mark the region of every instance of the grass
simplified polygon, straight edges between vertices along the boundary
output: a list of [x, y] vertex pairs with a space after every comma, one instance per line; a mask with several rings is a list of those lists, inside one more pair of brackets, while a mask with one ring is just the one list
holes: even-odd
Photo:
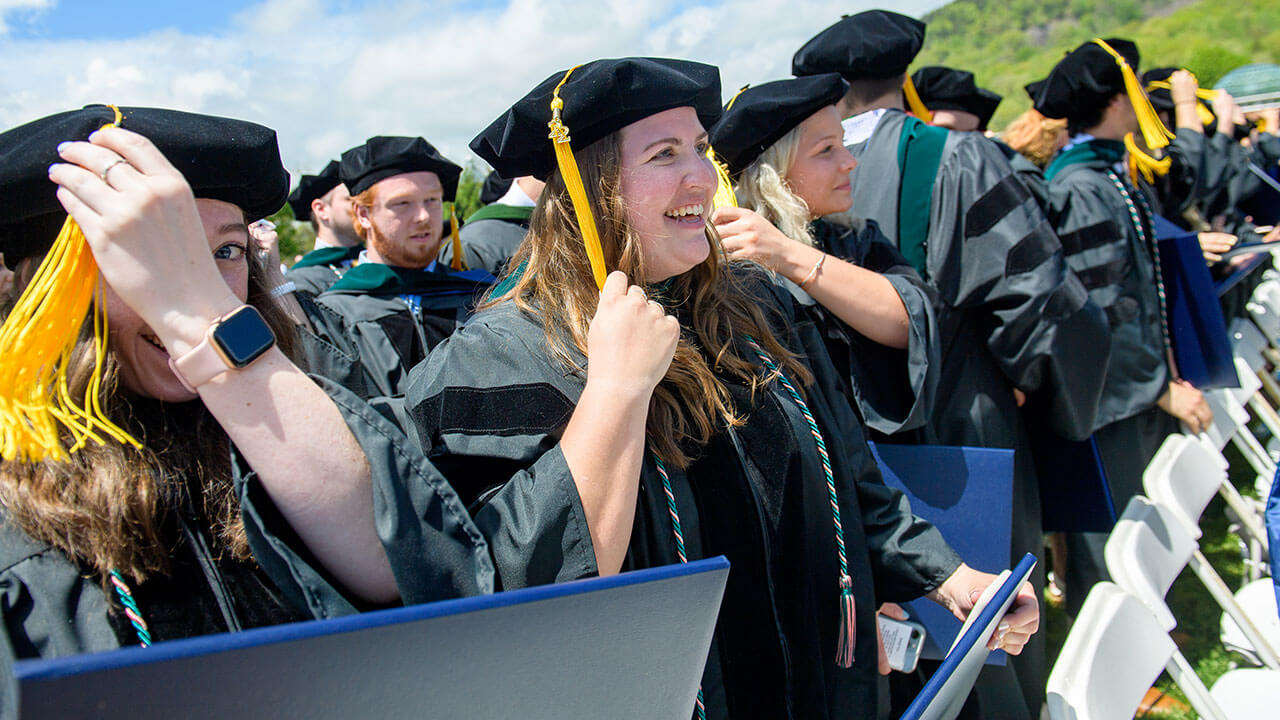
[[[1184, 571], [1172, 587], [1167, 599], [1179, 626], [1172, 634], [1179, 648], [1208, 688], [1243, 659], [1224, 649], [1219, 640], [1220, 609], [1190, 569]], [[1224, 502], [1218, 497], [1212, 502], [1201, 518], [1201, 549], [1211, 564], [1233, 590], [1242, 586], [1243, 566], [1237, 537], [1228, 531]], [[1050, 668], [1056, 659], [1069, 627], [1068, 619], [1061, 603], [1055, 603], [1046, 596], [1044, 606]], [[1230, 465], [1230, 478], [1244, 495], [1255, 497], [1254, 474], [1244, 459], [1232, 447], [1225, 452]], [[1154, 711], [1140, 717], [1156, 720], [1194, 720], [1197, 716], [1192, 710]], [[1185, 705], [1187, 699], [1167, 675], [1162, 675], [1155, 686], [1160, 690]]]

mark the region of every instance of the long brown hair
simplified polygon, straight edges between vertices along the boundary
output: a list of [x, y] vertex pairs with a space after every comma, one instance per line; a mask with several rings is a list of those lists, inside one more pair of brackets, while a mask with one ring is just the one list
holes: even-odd
[[[244, 561], [251, 557], [233, 483], [227, 435], [199, 400], [174, 404], [136, 397], [118, 387], [118, 361], [108, 352], [99, 401], [110, 419], [143, 442], [142, 449], [111, 442], [101, 446], [91, 442], [64, 461], [0, 461], [0, 504], [5, 514], [4, 522], [13, 523], [34, 540], [50, 544], [105, 581], [113, 568], [135, 583], [168, 572], [171, 540], [162, 529], [168, 516], [189, 495], [199, 515], [209, 520], [207, 529], [219, 548]], [[291, 320], [269, 294], [264, 267], [252, 248], [246, 254], [249, 265], [248, 303], [258, 308], [276, 335], [278, 344], [288, 357], [296, 357], [296, 330]], [[67, 380], [72, 397], [83, 397], [94, 370], [92, 320], [86, 322], [69, 364]], [[39, 257], [28, 260], [0, 310], [0, 317], [7, 316], [39, 261]], [[64, 432], [63, 445], [71, 446], [70, 434]]]
[[[744, 334], [752, 336], [790, 377], [808, 385], [812, 375], [776, 338], [758, 305], [758, 299], [748, 294], [722, 253], [718, 236], [708, 224], [707, 236], [712, 248], [706, 261], [649, 292], [682, 317], [681, 336], [668, 372], [652, 394], [645, 433], [654, 452], [668, 464], [685, 468], [721, 424], [739, 425], [743, 421], [717, 371], [746, 382], [753, 394], [768, 378], [761, 376], [756, 366], [735, 354], [734, 339]], [[599, 298], [566, 187], [559, 171], [552, 172], [533, 212], [529, 234], [507, 266], [509, 274], [523, 268], [510, 289], [486, 301], [486, 307], [509, 301], [541, 318], [552, 355], [574, 373], [583, 371], [578, 358], [586, 356], [588, 328]], [[607, 267], [625, 272], [632, 284], [644, 284], [645, 261], [638, 236], [626, 221], [625, 201], [620, 194], [621, 161], [617, 131], [575, 153], [597, 225]]]

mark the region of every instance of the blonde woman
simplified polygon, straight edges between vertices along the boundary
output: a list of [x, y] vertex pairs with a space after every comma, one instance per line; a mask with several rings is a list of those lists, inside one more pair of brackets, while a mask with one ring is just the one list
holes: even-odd
[[755, 261], [772, 270], [822, 332], [834, 364], [847, 383], [851, 399], [872, 429], [887, 434], [911, 429], [926, 422], [935, 384], [936, 346], [931, 292], [875, 223], [849, 215], [852, 199], [849, 173], [857, 164], [842, 142], [843, 132], [835, 105], [849, 87], [838, 74], [830, 74], [772, 82], [748, 88], [737, 95], [709, 135], [713, 146], [734, 180], [739, 207], [718, 208], [713, 219], [726, 251], [731, 258]]

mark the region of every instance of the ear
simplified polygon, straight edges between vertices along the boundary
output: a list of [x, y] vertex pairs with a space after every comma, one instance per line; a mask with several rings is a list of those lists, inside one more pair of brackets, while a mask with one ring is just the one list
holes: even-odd
[[353, 203], [353, 215], [356, 221], [359, 225], [367, 230], [371, 228], [371, 222], [369, 215], [368, 208], [360, 205]]
[[318, 198], [312, 200], [310, 206], [312, 216], [322, 221], [327, 224], [330, 220], [328, 212], [329, 204]]

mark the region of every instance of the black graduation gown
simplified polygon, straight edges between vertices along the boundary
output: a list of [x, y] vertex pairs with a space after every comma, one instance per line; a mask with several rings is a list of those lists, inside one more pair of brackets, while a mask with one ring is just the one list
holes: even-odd
[[[173, 570], [132, 589], [155, 642], [306, 619], [334, 617], [370, 607], [347, 595], [309, 553], [275, 507], [254, 471], [232, 448], [232, 473], [254, 562], [239, 562], [220, 552], [207, 532], [197, 503], [175, 503], [164, 530], [173, 550]], [[545, 574], [524, 547], [500, 537], [488, 544], [456, 494], [399, 427], [404, 413], [392, 403], [370, 405], [342, 387], [322, 378], [313, 378], [328, 392], [371, 464], [376, 524], [405, 603], [419, 603], [493, 591], [495, 562], [527, 566], [529, 575], [547, 583], [557, 578], [555, 567]], [[54, 657], [137, 644], [137, 638], [113, 593], [104, 591], [101, 582], [58, 550], [36, 541], [0, 517], [0, 600], [7, 640], [18, 657]]]
[[[1054, 430], [1066, 437], [1082, 440], [1091, 431], [1110, 345], [1105, 318], [1067, 266], [1059, 242], [1037, 202], [996, 145], [978, 133], [949, 132], [931, 191], [929, 224], [925, 242], [926, 280], [936, 291], [941, 361], [937, 395], [929, 423], [920, 431], [896, 437], [896, 441], [1015, 449], [1011, 557], [1043, 553], [1040, 498], [1025, 428], [1012, 390], [1017, 387], [1029, 395], [1027, 410], [1045, 417]], [[888, 109], [867, 140], [848, 147], [860, 164], [851, 172], [854, 200], [852, 212], [876, 220], [887, 237], [903, 248], [898, 233], [899, 192], [905, 180], [897, 157], [906, 114]], [[1038, 717], [1046, 672], [1043, 639], [1037, 636], [1006, 668], [987, 668], [978, 684], [986, 710], [1008, 717]], [[1038, 592], [1043, 586], [1043, 563], [1032, 576]], [[1014, 707], [1018, 693], [1025, 701], [1025, 711]]]
[[[362, 263], [348, 271], [341, 279], [315, 300], [320, 312], [311, 316], [316, 335], [359, 365], [363, 381], [347, 385], [354, 391], [366, 397], [401, 395], [410, 369], [419, 362], [468, 315], [476, 300], [487, 290], [494, 278], [483, 270], [451, 272], [438, 263], [434, 270], [412, 270], [375, 263]], [[401, 295], [415, 295], [420, 302], [417, 308], [410, 308]], [[335, 376], [334, 380], [344, 383], [344, 376]], [[322, 365], [315, 370], [326, 373], [326, 366]]]
[[[528, 229], [533, 208], [502, 205], [495, 203], [482, 208], [470, 217], [459, 232], [459, 240], [464, 252], [464, 260], [467, 268], [487, 270], [496, 277], [500, 275], [522, 241]], [[449, 266], [453, 255], [453, 243], [444, 243], [439, 256], [440, 262]]]
[[[779, 338], [802, 356], [817, 378], [805, 394], [826, 440], [835, 476], [857, 606], [857, 643], [855, 667], [844, 671], [835, 665], [838, 598], [834, 532], [828, 495], [814, 441], [794, 402], [774, 383], [751, 408], [744, 427], [719, 433], [686, 471], [668, 467], [689, 559], [725, 553], [733, 565], [703, 683], [709, 717], [857, 718], [875, 717], [876, 657], [874, 609], [879, 601], [915, 598], [940, 584], [960, 562], [933, 527], [913, 517], [904, 497], [883, 485], [856, 417], [843, 397], [817, 330], [762, 274], [746, 278], [767, 312], [778, 319]], [[477, 314], [413, 372], [405, 400], [432, 460], [462, 496], [483, 508], [496, 500], [542, 505], [550, 493], [575, 487], [557, 442], [584, 387], [584, 378], [568, 372], [550, 357], [541, 322], [507, 303]], [[636, 517], [625, 570], [678, 562], [668, 503], [651, 456], [643, 464]], [[547, 559], [562, 558], [563, 541], [545, 542], [534, 526], [521, 533]], [[499, 571], [503, 588], [526, 584], [529, 579]], [[740, 408], [749, 402], [744, 386], [729, 384]], [[567, 557], [566, 575], [594, 570], [570, 565]], [[738, 346], [741, 357], [755, 358], [745, 345]]]
[[[1117, 510], [1121, 512], [1131, 497], [1141, 491], [1141, 473], [1167, 435], [1178, 428], [1171, 417], [1155, 406], [1172, 377], [1166, 357], [1153, 251], [1154, 230], [1138, 190], [1122, 172], [1113, 168], [1113, 156], [1050, 168], [1051, 215], [1072, 266], [1096, 303], [1104, 308], [1112, 328], [1112, 351], [1094, 434]], [[1067, 601], [1069, 613], [1077, 612], [1092, 584], [1108, 578], [1103, 555], [1106, 533], [1068, 533]], [[1128, 207], [1107, 170], [1125, 185], [1146, 228], [1146, 239], [1139, 237]], [[1123, 151], [1117, 142], [1096, 140], [1091, 143], [1114, 143], [1113, 152]]]
[[832, 217], [815, 221], [812, 226], [815, 247], [840, 259], [881, 274], [890, 282], [906, 309], [909, 321], [908, 347], [904, 349], [886, 347], [861, 335], [816, 301], [796, 284], [779, 274], [774, 279], [791, 293], [799, 307], [822, 332], [827, 349], [839, 377], [844, 378], [846, 394], [866, 425], [876, 433], [890, 434], [919, 427], [927, 421], [937, 383], [937, 331], [933, 308], [933, 292], [870, 219]]

